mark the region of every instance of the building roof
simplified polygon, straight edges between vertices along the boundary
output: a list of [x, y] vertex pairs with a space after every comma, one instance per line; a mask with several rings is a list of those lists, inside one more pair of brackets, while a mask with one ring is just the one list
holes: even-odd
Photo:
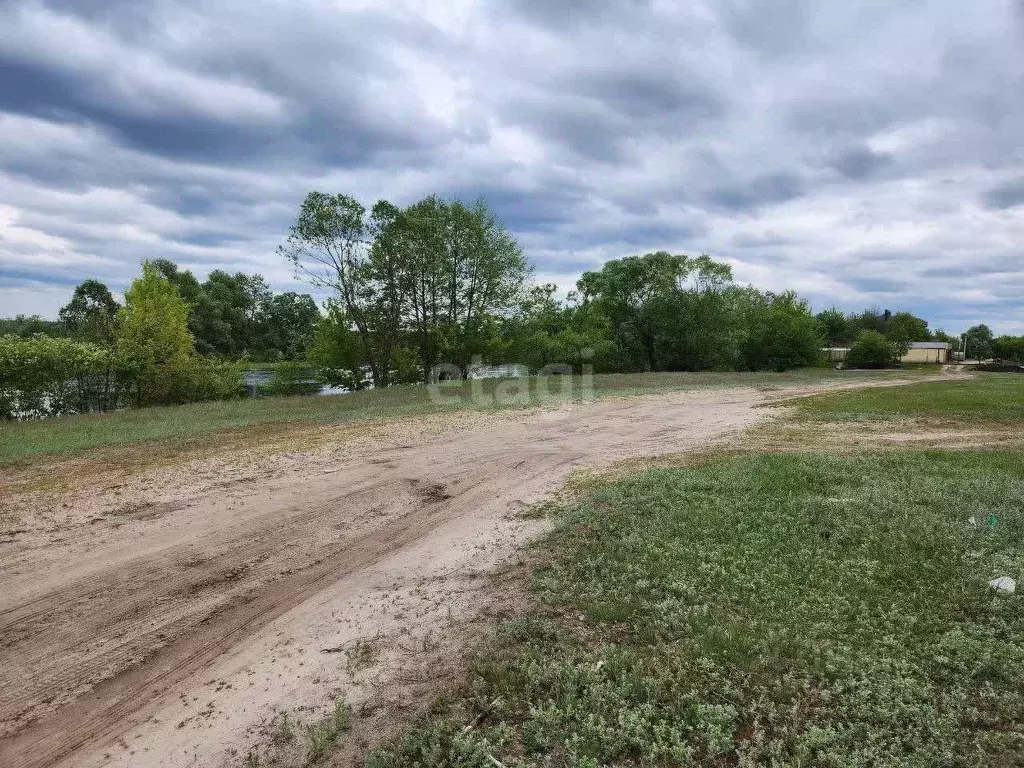
[[947, 350], [950, 348], [950, 344], [945, 342], [939, 342], [928, 341], [924, 342], [912, 342], [908, 345], [910, 349], [943, 349]]

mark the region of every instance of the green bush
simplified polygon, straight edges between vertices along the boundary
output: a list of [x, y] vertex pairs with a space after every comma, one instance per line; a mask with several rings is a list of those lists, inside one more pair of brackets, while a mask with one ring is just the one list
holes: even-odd
[[778, 295], [766, 294], [762, 300], [762, 304], [749, 313], [749, 324], [742, 350], [743, 366], [750, 370], [771, 370], [779, 372], [816, 364], [822, 357], [821, 349], [825, 342], [822, 324], [811, 314], [807, 303], [798, 299], [794, 292], [786, 292]]
[[0, 418], [9, 419], [54, 416], [76, 411], [106, 410], [116, 405], [118, 393], [116, 379], [112, 369], [113, 361], [109, 349], [93, 344], [69, 339], [38, 336], [26, 339], [10, 335], [0, 337]]
[[1011, 361], [1017, 363], [1024, 363], [1024, 336], [1001, 336], [995, 340], [993, 345], [995, 357], [1000, 360]]
[[78, 412], [107, 411], [132, 403], [140, 405], [171, 404], [235, 397], [242, 393], [240, 366], [236, 364], [224, 363], [192, 355], [179, 357], [162, 364], [145, 364], [109, 347], [69, 339], [39, 336], [27, 339], [4, 335], [0, 340], [0, 419], [40, 418]]
[[409, 347], [400, 347], [393, 352], [391, 359], [391, 381], [395, 384], [413, 384], [423, 381], [422, 369], [417, 352]]
[[363, 350], [357, 334], [351, 329], [349, 320], [336, 304], [330, 304], [326, 317], [320, 321], [308, 357], [315, 369], [319, 382], [334, 387], [344, 387], [353, 391], [365, 388], [367, 382], [362, 368]]
[[888, 340], [885, 336], [878, 332], [869, 330], [860, 333], [847, 355], [846, 362], [850, 367], [859, 368], [887, 368], [898, 362], [903, 353], [901, 347]]
[[307, 363], [296, 361], [285, 361], [276, 366], [269, 382], [261, 388], [261, 393], [274, 396], [281, 395], [288, 395], [311, 394], [317, 391], [321, 385], [315, 379], [315, 373]]
[[[229, 399], [244, 394], [240, 364], [218, 361], [200, 356], [191, 355], [175, 358], [165, 363], [146, 367], [133, 372], [135, 388], [136, 404], [140, 406], [180, 404], [210, 400]], [[124, 367], [132, 368], [132, 364], [129, 360]]]

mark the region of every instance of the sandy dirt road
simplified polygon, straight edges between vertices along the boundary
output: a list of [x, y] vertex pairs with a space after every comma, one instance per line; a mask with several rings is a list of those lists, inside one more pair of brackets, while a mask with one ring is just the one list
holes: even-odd
[[[478, 575], [495, 566], [544, 526], [515, 513], [559, 487], [573, 468], [604, 465], [635, 456], [694, 450], [735, 436], [773, 413], [758, 406], [770, 398], [823, 388], [808, 387], [769, 393], [752, 389], [722, 389], [595, 401], [579, 405], [491, 416], [444, 432], [404, 433], [343, 455], [326, 449], [271, 459], [286, 469], [268, 474], [239, 471], [240, 457], [168, 469], [132, 481], [154, 501], [103, 515], [112, 493], [123, 499], [125, 488], [59, 499], [61, 507], [81, 512], [4, 542], [0, 554], [0, 765], [9, 768], [56, 766], [210, 766], [243, 765], [248, 745], [276, 712], [298, 707], [323, 707], [339, 694], [356, 702], [388, 690], [388, 668], [401, 669], [400, 657], [428, 646], [430, 636], [447, 622], [482, 609]], [[372, 686], [346, 668], [339, 652], [362, 640], [372, 641], [381, 652]], [[224, 483], [196, 482], [200, 477], [225, 476]]]

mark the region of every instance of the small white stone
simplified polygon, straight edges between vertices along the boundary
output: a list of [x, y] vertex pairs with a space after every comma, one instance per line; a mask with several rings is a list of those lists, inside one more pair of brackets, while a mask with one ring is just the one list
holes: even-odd
[[1002, 594], [1015, 594], [1016, 582], [1012, 577], [1006, 576], [1002, 576], [990, 581], [989, 585], [998, 592]]
[[972, 526], [976, 526], [977, 524], [976, 517], [972, 516], [970, 517], [969, 517], [967, 522]]

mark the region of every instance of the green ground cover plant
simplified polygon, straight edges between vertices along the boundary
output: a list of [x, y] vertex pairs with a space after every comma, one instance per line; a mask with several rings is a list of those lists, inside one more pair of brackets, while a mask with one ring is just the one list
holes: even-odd
[[561, 512], [557, 531], [543, 547], [548, 561], [534, 576], [539, 605], [532, 615], [506, 625], [496, 646], [481, 654], [465, 691], [444, 703], [401, 740], [369, 757], [371, 768], [499, 765], [509, 766], [940, 766], [1016, 765], [1024, 745], [1024, 600], [992, 591], [989, 580], [1024, 571], [1024, 455], [1014, 452], [898, 452], [837, 456], [822, 453], [719, 457], [695, 468], [652, 470], [597, 486]]

